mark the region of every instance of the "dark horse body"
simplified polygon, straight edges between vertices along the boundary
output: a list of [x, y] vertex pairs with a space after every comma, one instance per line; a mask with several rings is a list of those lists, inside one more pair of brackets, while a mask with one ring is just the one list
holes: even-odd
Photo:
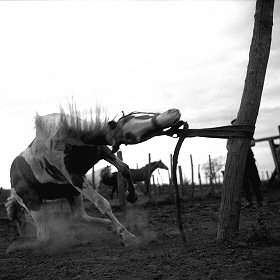
[[[99, 118], [101, 109], [97, 108], [95, 119], [91, 115], [91, 120], [81, 120], [75, 107], [70, 107], [70, 114], [60, 113], [43, 116], [37, 116], [35, 121], [36, 131], [36, 136], [32, 143], [19, 155], [13, 161], [10, 172], [12, 190], [6, 206], [8, 217], [16, 222], [20, 234], [22, 222], [18, 209], [25, 209], [31, 216], [36, 228], [37, 239], [41, 242], [49, 239], [49, 230], [46, 220], [46, 213], [43, 201], [64, 198], [68, 199], [73, 217], [81, 221], [98, 224], [108, 227], [114, 226], [123, 244], [127, 245], [136, 238], [117, 220], [112, 212], [109, 202], [94, 190], [91, 184], [86, 180], [85, 175], [99, 160], [103, 159], [114, 165], [127, 181], [128, 187], [127, 201], [133, 202], [137, 199], [128, 166], [117, 158], [113, 153], [118, 149], [120, 144], [136, 144], [151, 138], [150, 133], [156, 130], [170, 127], [178, 123], [180, 116], [179, 110], [170, 110], [164, 113], [137, 117], [133, 114], [121, 117], [117, 122]], [[102, 214], [106, 215], [109, 219], [96, 218], [87, 215], [84, 208], [82, 195], [94, 204]], [[113, 147], [113, 151], [106, 146], [109, 145]]]
[[[161, 160], [159, 161], [151, 162], [150, 165], [148, 164], [143, 167], [139, 169], [130, 169], [130, 172], [133, 183], [142, 182], [144, 182], [146, 187], [144, 194], [147, 195], [149, 191], [149, 184], [152, 173], [158, 168], [168, 170], [168, 168]], [[116, 191], [118, 196], [118, 172], [115, 172], [108, 176], [106, 174], [102, 177], [102, 181], [105, 185], [109, 185], [113, 187], [112, 188], [111, 199], [113, 199], [113, 196]]]

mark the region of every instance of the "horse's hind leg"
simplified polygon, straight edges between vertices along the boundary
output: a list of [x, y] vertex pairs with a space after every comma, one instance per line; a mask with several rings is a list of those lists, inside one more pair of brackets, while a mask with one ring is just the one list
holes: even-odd
[[16, 192], [13, 193], [14, 197], [17, 201], [17, 203], [27, 211], [31, 216], [33, 221], [31, 221], [30, 225], [25, 225], [34, 227], [35, 225], [36, 235], [36, 239], [28, 237], [30, 238], [26, 239], [25, 233], [22, 239], [18, 240], [9, 245], [9, 246], [6, 252], [9, 253], [16, 251], [29, 250], [36, 248], [38, 248], [38, 246], [43, 245], [49, 240], [49, 235], [45, 221], [46, 215], [45, 211], [42, 211], [40, 206], [40, 209], [35, 211], [28, 208], [21, 198], [21, 197], [16, 194]]

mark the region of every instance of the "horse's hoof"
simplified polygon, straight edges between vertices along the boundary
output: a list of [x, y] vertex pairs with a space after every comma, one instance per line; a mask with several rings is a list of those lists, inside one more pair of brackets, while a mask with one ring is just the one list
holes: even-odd
[[136, 247], [140, 244], [140, 240], [134, 235], [132, 234], [124, 240], [122, 237], [121, 241], [121, 245], [124, 247]]
[[135, 203], [137, 201], [138, 197], [136, 193], [132, 194], [133, 193], [128, 193], [127, 197], [126, 195], [126, 200], [131, 203]]

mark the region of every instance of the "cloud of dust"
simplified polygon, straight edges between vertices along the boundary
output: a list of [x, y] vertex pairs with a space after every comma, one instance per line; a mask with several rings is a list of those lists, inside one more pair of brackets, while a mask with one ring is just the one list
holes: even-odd
[[24, 238], [19, 239], [11, 243], [6, 251], [8, 254], [17, 251], [30, 251], [36, 254], [53, 254], [64, 253], [71, 250], [76, 246], [86, 246], [90, 244], [93, 246], [97, 246], [104, 242], [113, 242], [119, 245], [117, 236], [104, 227], [96, 224], [92, 225], [74, 220], [70, 214], [62, 213], [58, 213], [54, 214], [50, 214], [45, 220], [48, 238], [47, 241], [39, 241], [36, 237], [35, 225], [30, 222], [26, 224], [25, 234]]
[[[45, 212], [44, 218], [47, 240], [43, 242], [38, 240], [34, 224], [30, 215], [26, 217], [25, 229], [23, 230], [24, 238], [19, 239], [11, 243], [6, 251], [8, 253], [16, 251], [29, 251], [36, 254], [55, 254], [64, 253], [71, 250], [76, 246], [85, 246], [89, 245], [93, 247], [99, 246], [103, 246], [104, 242], [113, 246], [120, 246], [120, 241], [117, 235], [103, 226], [96, 224], [91, 224], [75, 220], [69, 212], [61, 211], [58, 210]], [[132, 208], [128, 207], [124, 218], [124, 224], [128, 229], [132, 233], [137, 237], [137, 245], [145, 244], [156, 239], [157, 235], [155, 231], [151, 229], [148, 224], [148, 218], [147, 213], [144, 212], [144, 209]]]
[[157, 233], [149, 227], [148, 222], [148, 214], [143, 210], [145, 209], [133, 208], [128, 208], [126, 213], [125, 216], [125, 222], [124, 222], [127, 227], [128, 230], [135, 235], [140, 242], [140, 244], [147, 243], [157, 238]]

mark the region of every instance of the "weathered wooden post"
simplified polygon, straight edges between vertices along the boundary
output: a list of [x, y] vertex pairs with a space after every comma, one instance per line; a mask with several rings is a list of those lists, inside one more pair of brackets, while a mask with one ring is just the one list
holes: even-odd
[[198, 164], [198, 178], [199, 182], [200, 194], [202, 197], [202, 186], [201, 177], [200, 168], [200, 164]]
[[[173, 169], [173, 157], [171, 153], [170, 155], [170, 170], [171, 170]], [[169, 171], [168, 169], [169, 175], [169, 182], [171, 186], [172, 184], [172, 176], [171, 171], [169, 172]]]
[[[122, 176], [119, 171], [118, 174], [118, 192], [120, 205], [121, 207], [125, 207], [126, 203], [125, 192], [125, 184], [123, 176]], [[122, 152], [120, 151], [117, 152], [117, 157], [121, 160], [123, 161]]]
[[214, 187], [212, 177], [213, 177], [212, 168], [211, 156], [209, 154], [209, 178], [210, 186], [209, 193], [207, 194], [213, 195], [214, 193]]
[[272, 153], [273, 159], [275, 166], [276, 173], [277, 173], [279, 177], [280, 174], [280, 166], [279, 159], [277, 157], [276, 149], [276, 145], [274, 143], [273, 139], [269, 139], [268, 142], [269, 140], [269, 145]]
[[[280, 136], [270, 136], [272, 137], [268, 137], [256, 139], [255, 140], [256, 144], [258, 142], [268, 141], [272, 155], [275, 166], [275, 168], [269, 180], [269, 182], [268, 186], [272, 184], [275, 179], [276, 175], [280, 176], [280, 157], [279, 153], [280, 145], [276, 144], [275, 144], [274, 140], [279, 139], [280, 139]], [[280, 130], [280, 126], [278, 126], [279, 131]], [[279, 132], [280, 134], [280, 131]]]
[[170, 198], [173, 199], [173, 187], [172, 178], [173, 162], [173, 156], [174, 155], [170, 154], [170, 173], [168, 170], [169, 174], [169, 190]]
[[161, 193], [161, 187], [159, 182], [159, 178], [157, 176], [157, 192], [159, 196]]
[[183, 182], [182, 167], [180, 166], [178, 166], [179, 176], [180, 180], [179, 191], [180, 198], [182, 198], [183, 194]]
[[[249, 125], [254, 129], [259, 110], [264, 83], [267, 66], [270, 50], [273, 21], [274, 0], [256, 0], [256, 8], [253, 35], [250, 49], [248, 66], [243, 93], [240, 106], [235, 124], [238, 125], [242, 124]], [[239, 230], [240, 210], [241, 187], [242, 185], [246, 160], [250, 143], [250, 139], [234, 138], [230, 138], [228, 142], [228, 151], [225, 169], [224, 182], [222, 190], [222, 194], [219, 215], [219, 222], [217, 232], [217, 240], [223, 240], [230, 238], [235, 232]]]
[[191, 196], [193, 199], [194, 195], [194, 186], [195, 188], [194, 181], [194, 176], [193, 163], [193, 159], [191, 154], [190, 154], [191, 170]]
[[157, 187], [155, 181], [155, 177], [156, 176], [152, 175], [152, 182], [153, 190], [156, 197], [157, 195]]

